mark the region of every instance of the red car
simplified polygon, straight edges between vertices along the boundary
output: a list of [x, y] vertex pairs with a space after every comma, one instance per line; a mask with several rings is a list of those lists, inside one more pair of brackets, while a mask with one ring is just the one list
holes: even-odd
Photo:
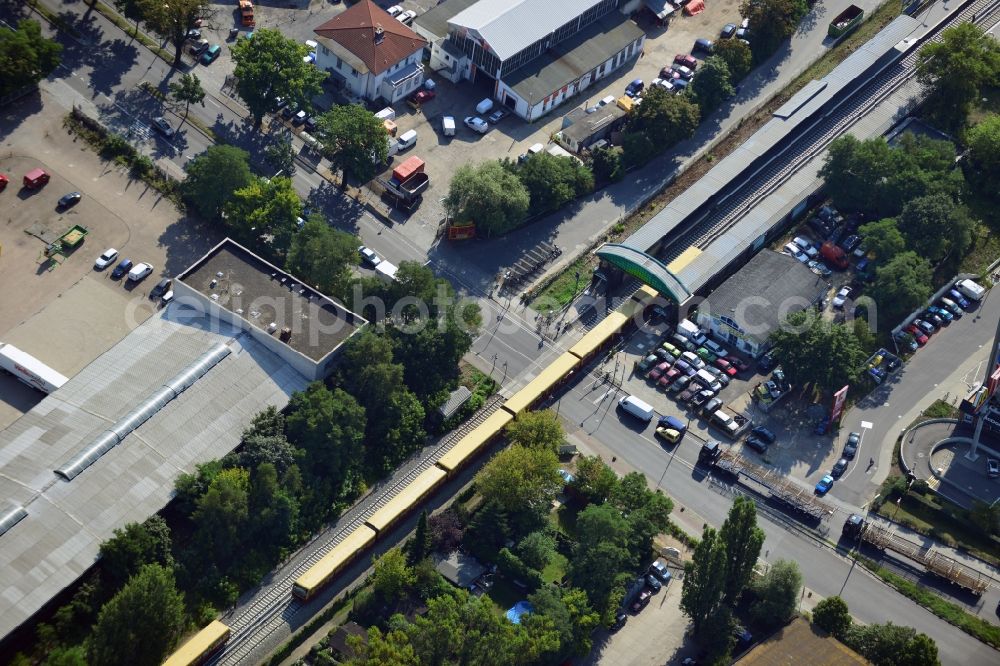
[[669, 82], [680, 78], [680, 73], [675, 70], [671, 67], [663, 67], [660, 72], [660, 78]]
[[423, 89], [414, 93], [409, 97], [409, 101], [413, 104], [418, 105], [425, 103], [435, 98], [436, 93], [429, 90]]
[[696, 58], [689, 54], [677, 54], [674, 59], [674, 63], [686, 66], [692, 70], [694, 70], [698, 67], [698, 62]]
[[912, 324], [907, 327], [904, 330], [912, 336], [919, 346], [924, 346], [929, 340], [928, 336], [921, 331], [917, 326]]
[[0, 172], [0, 193], [4, 190], [9, 182], [8, 177], [4, 174]]
[[654, 381], [658, 380], [670, 367], [670, 363], [663, 362], [658, 365], [647, 373], [648, 378]]
[[660, 388], [664, 389], [667, 387], [681, 374], [679, 370], [670, 367], [660, 378], [657, 383]]
[[735, 376], [738, 372], [737, 368], [725, 358], [719, 358], [715, 360], [714, 365], [721, 370], [731, 377]]

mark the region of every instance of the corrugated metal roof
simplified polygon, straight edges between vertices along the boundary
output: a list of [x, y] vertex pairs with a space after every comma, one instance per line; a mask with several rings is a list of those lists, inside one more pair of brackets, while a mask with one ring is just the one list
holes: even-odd
[[[797, 108], [788, 118], [774, 117], [742, 145], [717, 164], [695, 184], [679, 195], [645, 225], [632, 234], [622, 244], [646, 251], [679, 226], [713, 197], [747, 172], [758, 158], [779, 144], [804, 121], [838, 98], [849, 86], [854, 85], [865, 72], [904, 38], [920, 26], [920, 22], [908, 16], [899, 16], [872, 39], [859, 48], [819, 82], [810, 83], [783, 106], [784, 112]], [[682, 281], [690, 286], [695, 286], [682, 277]]]
[[[178, 303], [143, 324], [0, 433], [0, 499], [27, 510], [27, 515], [0, 537], [0, 635], [6, 636], [89, 568], [97, 558], [100, 543], [129, 522], [140, 522], [164, 507], [172, 495], [174, 479], [182, 472], [193, 471], [195, 465], [231, 452], [252, 416], [269, 405], [285, 406], [292, 391], [304, 389], [308, 381], [249, 336], [217, 320], [208, 321], [186, 311], [184, 318], [177, 318]], [[230, 353], [182, 392], [71, 481], [62, 480], [53, 472], [187, 368], [221, 343]]]
[[481, 0], [452, 17], [448, 23], [477, 31], [500, 60], [506, 60], [537, 41], [554, 32], [559, 28], [604, 0]]

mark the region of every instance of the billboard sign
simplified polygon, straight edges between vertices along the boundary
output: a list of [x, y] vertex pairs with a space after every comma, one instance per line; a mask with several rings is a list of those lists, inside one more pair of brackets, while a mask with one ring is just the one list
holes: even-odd
[[831, 423], [837, 423], [842, 414], [848, 391], [850, 385], [845, 385], [842, 389], [838, 390], [833, 396], [833, 402], [830, 419]]
[[960, 411], [965, 414], [977, 414], [982, 407], [986, 402], [989, 396], [989, 390], [987, 386], [977, 385], [970, 393], [968, 397], [961, 402], [960, 407]]

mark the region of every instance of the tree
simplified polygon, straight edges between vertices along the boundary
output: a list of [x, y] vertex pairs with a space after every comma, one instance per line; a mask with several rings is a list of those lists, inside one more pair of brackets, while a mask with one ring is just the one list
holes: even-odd
[[245, 187], [235, 190], [225, 207], [227, 225], [238, 239], [252, 247], [267, 248], [280, 255], [285, 254], [290, 247], [292, 239], [298, 229], [297, 221], [302, 211], [302, 203], [289, 177], [277, 177], [272, 179], [254, 178]]
[[187, 119], [189, 108], [192, 103], [204, 106], [204, 99], [206, 94], [200, 83], [200, 81], [196, 74], [183, 74], [178, 82], [172, 82], [168, 84], [171, 96], [176, 102], [185, 104], [184, 119]]
[[323, 141], [325, 155], [331, 162], [334, 169], [341, 169], [344, 173], [344, 183], [348, 174], [361, 183], [369, 181], [386, 161], [388, 148], [386, 131], [382, 121], [361, 105], [337, 105], [317, 119], [318, 131]]
[[575, 198], [594, 190], [594, 174], [576, 159], [571, 157], [558, 157], [544, 151], [529, 157], [520, 167], [511, 166], [529, 193], [529, 207], [532, 215], [538, 215], [558, 209]]
[[319, 215], [315, 214], [308, 218], [305, 224], [292, 238], [285, 266], [289, 272], [312, 285], [324, 293], [339, 299], [346, 301], [349, 294], [352, 277], [352, 268], [356, 265], [358, 237], [333, 228]]
[[800, 21], [808, 12], [807, 0], [744, 0], [740, 7], [740, 12], [743, 17], [749, 19], [749, 31], [751, 35], [751, 48], [756, 62], [761, 63], [777, 50], [783, 41], [791, 36], [798, 27]]
[[[44, 662], [45, 666], [87, 666], [86, 650], [82, 644], [74, 647], [63, 647], [57, 648], [49, 652]], [[26, 662], [26, 666], [32, 662]], [[10, 663], [17, 663], [16, 660]]]
[[172, 0], [168, 3], [157, 0], [138, 0], [139, 9], [146, 24], [151, 30], [162, 37], [173, 45], [175, 49], [173, 66], [179, 67], [181, 63], [183, 48], [187, 40], [187, 33], [201, 16], [209, 11], [210, 0]]
[[114, 589], [119, 588], [146, 564], [159, 564], [169, 569], [173, 569], [174, 561], [171, 549], [171, 534], [165, 520], [158, 515], [153, 515], [143, 523], [129, 523], [124, 528], [116, 529], [112, 538], [102, 543], [100, 547], [101, 569]]
[[565, 443], [565, 434], [558, 416], [551, 410], [541, 410], [521, 413], [517, 419], [509, 424], [506, 429], [506, 435], [510, 443], [530, 448], [536, 448], [547, 449], [557, 453], [559, 446]]
[[228, 562], [237, 557], [249, 516], [249, 475], [247, 470], [239, 468], [221, 470], [212, 480], [206, 491], [197, 501], [197, 507], [192, 516], [192, 521], [195, 527], [198, 545], [211, 557], [211, 561], [220, 565]]
[[627, 568], [632, 557], [628, 548], [629, 526], [618, 510], [607, 504], [589, 506], [579, 513], [577, 524], [577, 542], [569, 568], [569, 575], [575, 587], [585, 591], [591, 604], [600, 614], [605, 625], [613, 621], [616, 609], [624, 595], [624, 587], [631, 575]]
[[853, 621], [846, 603], [840, 596], [833, 596], [821, 600], [814, 608], [812, 614], [813, 623], [837, 638], [842, 640], [850, 628]]
[[700, 636], [709, 618], [721, 607], [726, 584], [727, 557], [724, 544], [717, 533], [713, 528], [706, 526], [703, 531], [702, 537], [692, 556], [691, 561], [686, 562], [680, 605], [681, 609], [691, 620], [695, 634]]
[[600, 504], [606, 501], [612, 494], [618, 483], [617, 475], [603, 460], [600, 456], [583, 456], [578, 461], [574, 480], [570, 484], [587, 502]]
[[479, 493], [497, 502], [503, 510], [514, 513], [549, 505], [561, 486], [561, 478], [558, 472], [559, 460], [551, 449], [529, 448], [519, 445], [512, 445], [494, 456], [478, 473], [475, 480]]
[[500, 235], [521, 226], [524, 222], [529, 208], [530, 196], [527, 189], [519, 178], [497, 161], [489, 161], [474, 165], [461, 165], [453, 174], [444, 204], [449, 215], [455, 222], [476, 224], [477, 234], [486, 237]]
[[458, 515], [453, 509], [449, 508], [442, 512], [433, 515], [429, 520], [429, 531], [433, 550], [446, 555], [454, 551], [461, 544], [464, 534], [464, 527]]
[[591, 152], [591, 167], [595, 180], [601, 183], [615, 182], [620, 181], [624, 174], [621, 151], [612, 147], [601, 146], [595, 149]]
[[36, 21], [28, 19], [21, 19], [16, 30], [0, 26], [0, 60], [3, 64], [3, 76], [0, 80], [0, 97], [16, 91], [23, 87], [36, 84], [55, 70], [59, 63], [63, 45], [42, 36], [40, 24]]
[[853, 330], [846, 325], [826, 322], [813, 311], [803, 311], [788, 315], [787, 324], [771, 334], [770, 338], [776, 353], [783, 361], [782, 365], [790, 382], [800, 386], [814, 384], [824, 390], [836, 390], [853, 379], [866, 356]]
[[136, 23], [133, 33], [133, 37], [137, 36], [139, 29], [139, 24], [142, 19], [141, 8], [141, 0], [113, 0], [114, 7], [118, 12], [124, 16], [129, 16], [135, 19]]
[[432, 541], [428, 525], [428, 516], [426, 510], [420, 514], [413, 538], [408, 549], [408, 561], [411, 565], [415, 565], [426, 558], [430, 554]]
[[628, 523], [630, 531], [628, 545], [632, 557], [631, 561], [632, 567], [640, 567], [652, 549], [654, 536], [666, 530], [669, 524], [669, 515], [673, 506], [671, 500], [661, 493], [649, 490], [646, 477], [638, 472], [631, 472], [621, 479], [612, 490], [609, 503], [617, 509]]
[[976, 500], [973, 504], [972, 508], [968, 510], [968, 517], [971, 522], [985, 534], [992, 535], [1000, 534], [1000, 507], [995, 504]]
[[756, 524], [756, 506], [753, 500], [739, 495], [733, 503], [728, 516], [719, 533], [719, 540], [723, 544], [727, 558], [724, 591], [724, 602], [732, 607], [736, 604], [749, 581], [764, 541], [764, 533]]
[[892, 217], [862, 225], [858, 232], [863, 239], [866, 250], [882, 263], [888, 263], [894, 257], [905, 249], [906, 241], [898, 227], [897, 221]]
[[876, 279], [873, 286], [873, 295], [882, 312], [886, 315], [885, 320], [892, 322], [898, 321], [907, 314], [926, 302], [932, 291], [932, 270], [929, 262], [910, 250], [896, 256], [889, 262], [876, 270]]
[[[644, 134], [655, 148], [656, 153], [660, 153], [682, 141], [691, 137], [698, 126], [700, 119], [699, 106], [686, 95], [674, 95], [656, 86], [643, 95], [643, 103], [633, 111], [626, 129], [626, 134], [639, 132]], [[626, 156], [630, 151], [626, 144], [625, 149]]]
[[375, 595], [387, 602], [393, 601], [400, 597], [416, 580], [412, 569], [407, 563], [407, 559], [400, 548], [393, 548], [374, 560], [371, 578], [372, 588]]
[[140, 666], [159, 666], [176, 643], [184, 627], [184, 607], [182, 595], [177, 591], [172, 571], [158, 564], [150, 564], [145, 566], [116, 594], [102, 608], [89, 641], [89, 660], [94, 666], [129, 664]]
[[713, 55], [724, 61], [728, 67], [731, 82], [738, 82], [747, 76], [752, 68], [752, 53], [750, 47], [742, 41], [737, 39], [717, 40], [714, 45]]
[[234, 192], [249, 185], [253, 179], [249, 166], [249, 154], [240, 148], [226, 145], [212, 145], [204, 152], [188, 162], [185, 168], [188, 175], [181, 186], [184, 197], [203, 217], [210, 219], [217, 218], [231, 199]]
[[390, 630], [384, 634], [379, 628], [373, 626], [368, 629], [367, 640], [359, 636], [352, 636], [348, 638], [348, 644], [355, 655], [345, 662], [349, 666], [420, 666], [422, 662], [417, 656], [406, 634], [398, 630]]
[[555, 551], [555, 539], [544, 531], [537, 531], [529, 534], [519, 541], [515, 549], [515, 554], [528, 566], [541, 572], [548, 564]]
[[925, 104], [934, 118], [950, 129], [956, 129], [964, 123], [974, 101], [980, 97], [980, 89], [985, 85], [995, 85], [1000, 71], [1000, 49], [994, 39], [974, 23], [964, 22], [942, 32], [940, 41], [927, 43], [919, 49], [917, 70], [918, 78], [927, 92]]
[[290, 400], [286, 420], [289, 438], [306, 452], [305, 467], [313, 477], [328, 485], [327, 497], [335, 497], [340, 494], [343, 484], [354, 476], [361, 461], [366, 423], [366, 412], [353, 396], [338, 387], [330, 391], [322, 382], [312, 382], [305, 391], [295, 393]]
[[890, 624], [875, 624], [867, 626], [853, 626], [846, 634], [845, 643], [877, 666], [939, 666], [939, 662], [936, 644], [924, 634], [918, 634], [913, 628]]
[[959, 258], [963, 257], [972, 241], [973, 222], [964, 207], [957, 205], [952, 198], [944, 194], [935, 194], [914, 199], [906, 203], [898, 219], [899, 229], [906, 238], [908, 247], [932, 263], [936, 263], [949, 255]]
[[721, 58], [713, 55], [707, 58], [699, 68], [691, 85], [692, 92], [697, 100], [703, 118], [707, 117], [725, 101], [735, 94], [730, 71], [727, 62]]
[[761, 626], [769, 628], [778, 628], [788, 622], [796, 611], [802, 588], [802, 576], [795, 561], [779, 560], [772, 565], [763, 577], [754, 583], [753, 588], [756, 598], [750, 610], [751, 617]]
[[296, 152], [289, 135], [281, 135], [274, 138], [273, 142], [268, 145], [264, 150], [265, 157], [271, 166], [278, 173], [290, 177], [294, 176], [296, 170], [295, 165], [295, 160]]
[[560, 588], [553, 586], [545, 586], [527, 597], [533, 608], [532, 614], [549, 619], [559, 636], [559, 648], [549, 659], [545, 659], [542, 663], [555, 663], [563, 661], [569, 655], [585, 655], [589, 653], [592, 645], [591, 634], [600, 622], [600, 615], [591, 608], [584, 591], [573, 588]]
[[968, 150], [964, 163], [966, 177], [977, 189], [983, 195], [995, 200], [1000, 198], [1000, 189], [994, 186], [1000, 176], [1000, 114], [989, 114], [986, 118], [969, 130], [966, 135]]
[[727, 664], [731, 662], [731, 651], [736, 639], [733, 634], [734, 624], [732, 610], [726, 606], [719, 606], [706, 618], [702, 626], [699, 641], [700, 647], [704, 650], [703, 663], [716, 665]]
[[302, 59], [308, 54], [309, 48], [273, 29], [256, 29], [252, 39], [239, 40], [232, 50], [232, 59], [235, 64], [234, 75], [237, 80], [236, 89], [253, 117], [255, 127], [259, 127], [266, 112], [272, 109], [278, 97], [305, 107], [321, 90], [320, 85], [327, 73]]

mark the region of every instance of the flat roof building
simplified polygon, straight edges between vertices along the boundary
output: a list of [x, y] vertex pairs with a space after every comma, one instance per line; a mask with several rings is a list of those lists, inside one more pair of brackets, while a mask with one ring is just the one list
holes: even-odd
[[192, 306], [198, 306], [215, 318], [246, 330], [305, 377], [312, 380], [325, 378], [332, 369], [340, 346], [367, 322], [362, 317], [346, 309], [321, 293], [227, 238], [177, 277], [174, 284], [175, 298]]
[[806, 309], [820, 302], [829, 289], [827, 280], [814, 273], [805, 265], [790, 255], [765, 249], [753, 257], [741, 268], [706, 297], [699, 307], [697, 318], [698, 324], [712, 333], [718, 339], [734, 346], [742, 352], [757, 356], [766, 349], [770, 334], [779, 328], [790, 314]]

